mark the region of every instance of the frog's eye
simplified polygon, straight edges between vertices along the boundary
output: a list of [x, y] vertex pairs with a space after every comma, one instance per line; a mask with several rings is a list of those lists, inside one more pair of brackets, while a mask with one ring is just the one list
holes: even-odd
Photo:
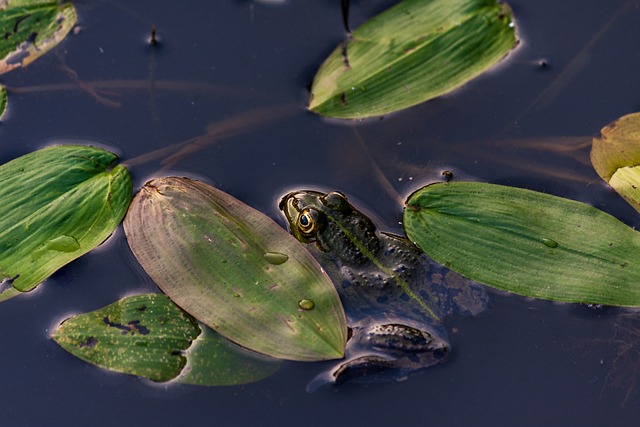
[[344, 212], [349, 209], [349, 204], [345, 195], [339, 192], [335, 191], [329, 193], [322, 198], [322, 202], [328, 207], [334, 210]]
[[304, 210], [300, 215], [298, 221], [298, 226], [301, 232], [305, 234], [311, 233], [315, 229], [316, 223], [313, 213], [309, 210]]

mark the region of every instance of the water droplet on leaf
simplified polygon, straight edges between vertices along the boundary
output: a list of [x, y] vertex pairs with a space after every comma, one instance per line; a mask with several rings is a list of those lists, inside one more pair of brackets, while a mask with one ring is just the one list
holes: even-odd
[[288, 256], [284, 254], [276, 252], [266, 252], [264, 255], [265, 260], [271, 264], [275, 265], [279, 265], [284, 263], [288, 260]]
[[552, 248], [556, 248], [558, 247], [558, 243], [555, 241], [550, 239], [544, 238], [542, 240], [544, 244], [548, 247]]
[[303, 299], [299, 301], [299, 307], [304, 310], [311, 310], [313, 309], [315, 305], [313, 301], [308, 299]]
[[45, 245], [47, 249], [62, 252], [72, 252], [78, 250], [80, 246], [77, 240], [71, 236], [63, 235], [56, 238], [47, 241]]
[[76, 239], [72, 236], [62, 235], [47, 241], [36, 250], [32, 255], [32, 259], [36, 260], [48, 251], [53, 251], [66, 253], [70, 253], [80, 249], [80, 245]]

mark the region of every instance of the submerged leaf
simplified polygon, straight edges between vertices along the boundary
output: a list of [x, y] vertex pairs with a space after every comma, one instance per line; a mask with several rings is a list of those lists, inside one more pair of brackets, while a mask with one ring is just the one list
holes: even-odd
[[3, 36], [0, 43], [0, 74], [5, 73], [15, 68], [27, 65], [57, 45], [70, 31], [76, 23], [77, 18], [75, 9], [71, 3], [60, 4], [57, 0], [1, 0], [0, 5], [0, 32]]
[[614, 189], [637, 210], [640, 212], [640, 113], [635, 113], [623, 117], [606, 126], [602, 129], [600, 138], [594, 138], [591, 153], [591, 161], [598, 174]]
[[352, 119], [381, 115], [409, 107], [454, 90], [488, 69], [506, 55], [517, 43], [510, 8], [493, 0], [405, 0], [361, 26], [325, 60], [315, 77], [311, 90], [310, 110], [325, 116]]
[[562, 301], [624, 306], [640, 306], [640, 234], [613, 217], [586, 204], [528, 190], [482, 183], [458, 182], [430, 185], [412, 194], [406, 203], [404, 223], [407, 234], [425, 253], [436, 261], [473, 280], [525, 296]]
[[[298, 360], [318, 360], [342, 357], [346, 340], [346, 319], [336, 291], [331, 281], [301, 244], [269, 218], [225, 193], [208, 185], [184, 178], [163, 178], [148, 182], [135, 197], [124, 223], [125, 232], [131, 249], [142, 266], [163, 291], [180, 306], [199, 320], [233, 341], [249, 349], [278, 358]], [[300, 309], [299, 302], [304, 299], [312, 300], [315, 308], [308, 310]]]
[[101, 149], [87, 146], [67, 145], [50, 147], [26, 155], [0, 166], [0, 243], [0, 279], [4, 279], [0, 292], [0, 301], [32, 289], [61, 267], [89, 251], [104, 241], [115, 229], [122, 219], [131, 200], [132, 184], [127, 170], [121, 166], [113, 166], [117, 158], [114, 154]]
[[109, 370], [140, 376], [159, 382], [173, 380], [184, 383], [203, 385], [222, 385], [239, 384], [257, 381], [275, 372], [278, 366], [277, 362], [250, 353], [233, 345], [224, 338], [208, 328], [200, 326], [196, 320], [178, 307], [167, 296], [160, 294], [148, 294], [129, 297], [92, 312], [78, 315], [64, 321], [51, 336], [61, 346], [75, 356], [88, 362]]
[[196, 385], [213, 386], [234, 385], [250, 383], [266, 378], [276, 372], [280, 365], [280, 361], [251, 352], [236, 345], [206, 326], [202, 326], [202, 332], [186, 353], [188, 363], [182, 373], [176, 380], [177, 382]]

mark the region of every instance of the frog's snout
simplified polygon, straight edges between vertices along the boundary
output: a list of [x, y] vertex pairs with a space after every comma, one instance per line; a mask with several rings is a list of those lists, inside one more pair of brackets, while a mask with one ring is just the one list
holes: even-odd
[[287, 194], [281, 199], [278, 205], [278, 208], [282, 211], [283, 211], [286, 204], [286, 200], [289, 195]]
[[300, 213], [299, 209], [297, 205], [297, 200], [295, 196], [296, 193], [289, 193], [283, 197], [278, 206], [284, 215], [289, 225], [290, 229], [292, 229], [297, 220]]
[[289, 203], [289, 201], [294, 195], [293, 191], [283, 196], [280, 201], [278, 205], [278, 207], [282, 212], [286, 214], [287, 206]]

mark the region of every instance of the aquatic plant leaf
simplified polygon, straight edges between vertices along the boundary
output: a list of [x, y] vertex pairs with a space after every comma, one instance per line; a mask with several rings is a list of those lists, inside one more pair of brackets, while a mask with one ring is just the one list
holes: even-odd
[[186, 353], [188, 364], [176, 381], [182, 383], [207, 386], [219, 386], [245, 384], [255, 382], [268, 377], [277, 371], [282, 361], [251, 352], [234, 344], [208, 327], [201, 325], [201, 333]]
[[0, 291], [0, 301], [4, 300], [32, 289], [61, 267], [101, 244], [115, 229], [122, 219], [131, 200], [132, 186], [128, 171], [122, 166], [114, 166], [118, 156], [104, 150], [88, 146], [66, 145], [46, 148], [20, 157], [0, 166], [0, 250], [0, 277], [3, 281]]
[[7, 103], [7, 94], [6, 89], [2, 86], [0, 84], [0, 118], [3, 116], [6, 109]]
[[601, 131], [601, 137], [593, 139], [591, 154], [591, 161], [598, 174], [615, 190], [636, 209], [640, 212], [640, 113], [634, 113], [623, 117], [604, 127]]
[[640, 234], [613, 217], [586, 204], [528, 190], [484, 183], [458, 182], [432, 184], [413, 193], [406, 202], [404, 224], [407, 234], [425, 253], [436, 261], [469, 278], [494, 287], [525, 296], [562, 301], [624, 306], [640, 306]]
[[161, 294], [146, 294], [128, 297], [95, 311], [78, 315], [65, 320], [52, 334], [52, 338], [62, 347], [75, 356], [90, 363], [109, 370], [140, 376], [159, 382], [173, 380], [184, 383], [212, 386], [250, 383], [264, 378], [277, 370], [279, 364], [275, 360], [252, 354], [234, 345], [210, 329], [200, 324], [191, 316], [182, 310], [166, 296]]
[[[294, 360], [322, 360], [342, 357], [346, 340], [346, 319], [335, 288], [314, 259], [301, 244], [269, 218], [225, 193], [210, 186], [190, 179], [169, 177], [150, 181], [137, 194], [124, 221], [125, 232], [131, 249], [142, 266], [163, 291], [176, 303], [200, 321], [241, 346], [273, 357]], [[313, 309], [305, 310], [298, 305], [304, 299], [314, 301]]]
[[155, 381], [168, 381], [178, 376], [188, 361], [184, 353], [201, 332], [197, 322], [173, 303], [168, 297], [160, 294], [149, 294], [129, 297], [92, 312], [81, 314], [67, 319], [54, 331], [52, 338], [66, 350], [75, 356], [95, 365], [111, 370], [145, 377]]
[[454, 90], [493, 66], [517, 44], [514, 25], [509, 7], [494, 0], [405, 0], [372, 19], [354, 31], [345, 42], [334, 50], [321, 66], [313, 81], [309, 109], [324, 116], [351, 119], [363, 118], [385, 114], [409, 107]]
[[4, 34], [0, 41], [0, 74], [5, 73], [15, 68], [27, 65], [57, 45], [70, 31], [76, 23], [77, 18], [75, 9], [71, 3], [60, 4], [57, 0], [1, 0], [0, 5], [0, 34]]

